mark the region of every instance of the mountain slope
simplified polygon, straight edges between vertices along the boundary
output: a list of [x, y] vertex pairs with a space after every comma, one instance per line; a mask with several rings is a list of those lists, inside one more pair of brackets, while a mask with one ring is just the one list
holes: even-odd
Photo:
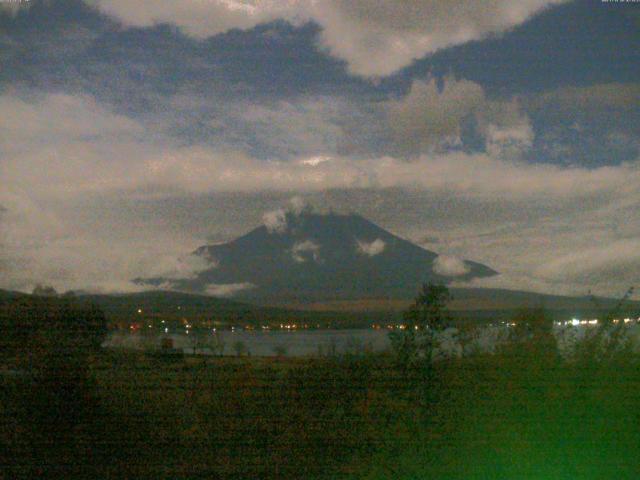
[[349, 215], [282, 212], [269, 227], [264, 225], [228, 243], [201, 247], [192, 254], [208, 260], [209, 268], [196, 273], [190, 278], [165, 278], [137, 279], [140, 283], [168, 287], [185, 291], [214, 294], [235, 293], [236, 297], [255, 300], [297, 300], [375, 298], [409, 298], [413, 296], [417, 285], [425, 281], [448, 283], [452, 280], [465, 280], [497, 274], [491, 268], [475, 262], [459, 260], [458, 271], [446, 275], [437, 268], [437, 254], [396, 236], [358, 215]]

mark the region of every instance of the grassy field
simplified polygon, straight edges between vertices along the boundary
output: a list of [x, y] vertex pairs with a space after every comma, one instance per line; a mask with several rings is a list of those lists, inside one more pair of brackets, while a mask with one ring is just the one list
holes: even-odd
[[[401, 354], [349, 354], [315, 358], [203, 357], [168, 357], [100, 348], [107, 320], [99, 309], [67, 298], [23, 298], [0, 306], [0, 479], [62, 478], [67, 479], [377, 479], [381, 478], [492, 479], [637, 479], [640, 468], [640, 359], [627, 348], [596, 350], [599, 343], [587, 342], [572, 361], [558, 357], [548, 318], [540, 310], [521, 317], [515, 338], [493, 355], [480, 354], [431, 362], [425, 356], [405, 357]], [[624, 347], [623, 341], [607, 344]]]
[[315, 359], [191, 358], [171, 362], [142, 355], [111, 352], [92, 357], [86, 381], [75, 388], [82, 401], [47, 406], [48, 413], [42, 411], [42, 389], [26, 389], [22, 378], [4, 376], [1, 397], [6, 478], [49, 478], [58, 475], [67, 478], [452, 478], [586, 478], [636, 478], [640, 469], [640, 374], [636, 362], [575, 365], [523, 355], [504, 354], [439, 362], [431, 371], [400, 371], [387, 356], [368, 356]]

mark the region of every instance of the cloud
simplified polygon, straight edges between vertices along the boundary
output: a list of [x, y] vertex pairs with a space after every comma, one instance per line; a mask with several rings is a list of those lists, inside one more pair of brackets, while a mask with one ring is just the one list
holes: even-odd
[[[344, 156], [320, 153], [322, 162], [303, 162], [312, 157], [306, 153], [289, 161], [256, 158], [244, 152], [207, 144], [180, 144], [152, 125], [116, 113], [87, 96], [45, 95], [23, 97], [1, 94], [0, 103], [6, 115], [0, 115], [0, 147], [0, 204], [4, 209], [0, 217], [0, 287], [30, 290], [37, 283], [50, 283], [59, 291], [74, 288], [112, 291], [138, 289], [129, 279], [153, 276], [154, 271], [168, 270], [179, 276], [190, 276], [202, 266], [176, 263], [175, 259], [207, 242], [208, 237], [224, 233], [224, 239], [242, 234], [260, 221], [260, 212], [280, 205], [293, 195], [302, 195], [314, 205], [356, 211], [404, 236], [428, 234], [438, 240], [429, 248], [490, 265], [504, 275], [484, 281], [483, 285], [528, 286], [537, 290], [568, 293], [588, 290], [615, 293], [625, 289], [633, 278], [629, 268], [611, 252], [618, 247], [631, 254], [632, 247], [614, 242], [639, 237], [640, 161], [594, 168], [528, 163], [506, 153], [507, 146], [485, 152], [437, 151], [416, 153], [410, 162], [393, 155]], [[480, 131], [500, 145], [506, 137], [526, 146], [529, 136], [518, 103], [483, 99], [483, 107], [474, 109]], [[307, 208], [298, 200], [271, 218], [271, 228], [282, 228], [288, 216]], [[468, 91], [457, 84], [458, 80], [445, 81], [445, 89]], [[501, 132], [514, 126], [525, 133]], [[425, 92], [438, 96], [426, 82]], [[591, 250], [616, 244], [605, 252]], [[600, 263], [590, 262], [591, 257], [605, 259]], [[579, 271], [580, 263], [592, 266]], [[585, 256], [571, 260], [580, 251]]]
[[30, 6], [30, 2], [27, 0], [17, 1], [6, 1], [0, 2], [0, 15], [7, 13], [11, 16], [17, 15], [22, 9], [26, 9]]
[[315, 3], [313, 18], [323, 27], [322, 41], [332, 54], [347, 61], [352, 72], [362, 75], [381, 76], [387, 75], [409, 64], [414, 60], [443, 48], [482, 38], [490, 34], [503, 32], [525, 21], [532, 15], [544, 8], [561, 1], [527, 0], [516, 2], [497, 0], [457, 0], [445, 2], [437, 0], [334, 0]]
[[205, 290], [205, 293], [212, 296], [221, 297], [229, 297], [234, 295], [244, 290], [255, 288], [254, 284], [247, 282], [241, 282], [243, 283], [221, 284], [216, 284], [214, 283], [208, 284]]
[[470, 269], [462, 259], [456, 257], [443, 255], [439, 255], [433, 262], [433, 271], [437, 274], [449, 277], [462, 276], [469, 272]]
[[479, 84], [468, 80], [445, 77], [440, 88], [434, 77], [424, 81], [417, 80], [413, 82], [408, 94], [400, 99], [388, 101], [385, 106], [393, 150], [404, 156], [415, 156], [421, 153], [430, 153], [446, 151], [462, 143], [461, 134], [463, 123], [471, 119], [475, 120], [480, 134], [485, 138], [488, 155], [506, 157], [518, 157], [533, 145], [534, 133], [528, 118], [515, 99], [505, 100], [487, 98], [483, 89]]
[[[486, 103], [481, 122], [493, 147], [487, 153], [444, 152], [416, 153], [411, 162], [392, 156], [370, 156], [362, 157], [324, 156], [322, 162], [267, 160], [254, 158], [241, 151], [217, 148], [209, 145], [181, 145], [140, 123], [102, 108], [88, 97], [46, 96], [34, 101], [12, 98], [0, 95], [0, 111], [16, 112], [12, 115], [1, 116], [0, 125], [12, 134], [0, 136], [0, 149], [5, 153], [0, 169], [3, 180], [14, 189], [29, 190], [39, 197], [56, 196], [76, 196], [83, 193], [125, 191], [167, 196], [182, 192], [198, 194], [215, 191], [240, 192], [273, 191], [292, 192], [312, 192], [330, 189], [385, 188], [417, 188], [455, 192], [467, 195], [509, 196], [522, 198], [539, 196], [574, 197], [618, 190], [629, 191], [640, 182], [640, 170], [637, 161], [596, 168], [569, 167], [547, 164], [532, 164], [519, 160], [517, 155], [504, 155], [506, 150], [524, 148], [530, 143], [530, 129], [517, 107], [510, 103]], [[275, 228], [281, 228], [284, 213], [280, 212], [267, 219]], [[408, 133], [419, 137], [421, 129]], [[464, 87], [462, 91], [475, 89]]]
[[260, 23], [266, 22], [282, 16], [289, 18], [295, 14], [295, 8], [288, 9], [288, 5], [295, 7], [294, 2], [282, 2], [251, 0], [139, 0], [134, 3], [123, 0], [93, 0], [88, 3], [97, 4], [103, 12], [114, 16], [129, 25], [142, 26], [150, 26], [162, 23], [170, 23], [179, 26], [188, 34], [203, 38], [225, 32], [233, 28], [248, 29]]
[[486, 147], [488, 154], [497, 157], [505, 157], [522, 158], [523, 154], [532, 147], [534, 134], [531, 126], [527, 120], [507, 126], [492, 124], [486, 125], [486, 139], [487, 143]]
[[234, 28], [248, 29], [258, 24], [280, 18], [296, 23], [311, 20], [321, 25], [321, 44], [331, 54], [346, 61], [353, 73], [366, 76], [383, 76], [391, 74], [415, 60], [440, 49], [503, 32], [522, 23], [536, 13], [551, 5], [562, 3], [562, 0], [522, 0], [518, 2], [503, 0], [457, 0], [450, 2], [435, 0], [270, 0], [213, 0], [205, 2], [198, 0], [139, 0], [133, 4], [125, 0], [92, 0], [104, 12], [114, 16], [129, 25], [148, 26], [158, 23], [174, 23], [189, 34], [201, 38], [221, 33]]
[[612, 109], [635, 110], [634, 106], [640, 96], [640, 84], [636, 83], [625, 84], [624, 83], [610, 83], [596, 84], [588, 86], [566, 86], [534, 96], [530, 100], [532, 108], [552, 105], [563, 111], [578, 111], [582, 112], [594, 110]]
[[367, 242], [358, 240], [356, 241], [358, 253], [371, 257], [381, 254], [386, 248], [386, 244], [383, 240], [379, 238], [371, 242]]
[[550, 281], [565, 280], [575, 283], [582, 282], [587, 285], [592, 282], [601, 283], [610, 279], [619, 284], [622, 280], [628, 282], [629, 286], [637, 286], [638, 280], [638, 273], [640, 266], [640, 240], [634, 239], [624, 239], [593, 247], [584, 248], [561, 256], [543, 264], [533, 273], [537, 276]]
[[188, 270], [199, 268], [187, 259], [176, 262], [177, 258], [187, 249], [197, 246], [199, 242], [188, 232], [179, 232], [156, 225], [148, 218], [144, 223], [127, 217], [127, 211], [113, 211], [91, 208], [91, 198], [82, 195], [76, 204], [68, 199], [60, 200], [52, 196], [40, 201], [31, 191], [8, 188], [4, 184], [0, 188], [0, 203], [6, 209], [0, 218], [0, 263], [2, 270], [0, 277], [0, 288], [29, 291], [39, 283], [52, 285], [59, 291], [74, 289], [99, 292], [139, 291], [146, 289], [130, 281], [135, 278], [152, 276], [160, 271], [170, 271], [178, 276], [187, 275]]
[[0, 166], [3, 176], [13, 188], [22, 188], [41, 192], [74, 193], [80, 190], [100, 190], [130, 185], [130, 156], [144, 156], [146, 147], [144, 142], [145, 128], [139, 123], [125, 116], [114, 113], [97, 103], [93, 98], [82, 95], [50, 94], [41, 96], [21, 97], [6, 94], [0, 96], [0, 131], [4, 132], [0, 137], [0, 150], [5, 158]]
[[[343, 134], [342, 124], [358, 110], [357, 103], [344, 98], [327, 96], [311, 96], [264, 104], [241, 101], [234, 104], [226, 104], [224, 115], [239, 128], [243, 129], [242, 135], [248, 135], [260, 144], [260, 149], [268, 157], [286, 159], [304, 157], [303, 162], [312, 165], [323, 162], [333, 148], [333, 146]], [[232, 134], [228, 121], [219, 126], [219, 119], [212, 122], [215, 126], [226, 130]]]
[[[205, 193], [214, 191], [241, 192], [272, 191], [295, 192], [312, 192], [330, 189], [371, 188], [417, 188], [455, 192], [470, 195], [504, 196], [525, 198], [535, 196], [574, 197], [614, 191], [631, 191], [640, 181], [640, 168], [637, 162], [597, 168], [565, 167], [546, 164], [532, 164], [489, 153], [444, 152], [418, 155], [410, 162], [390, 156], [356, 158], [331, 156], [316, 164], [256, 159], [240, 151], [221, 150], [205, 145], [180, 146], [139, 123], [101, 108], [88, 98], [45, 97], [36, 103], [2, 96], [0, 102], [9, 111], [16, 111], [15, 116], [2, 116], [0, 122], [12, 134], [0, 137], [0, 148], [5, 153], [0, 170], [6, 185], [36, 193], [40, 196], [75, 196], [88, 192], [136, 191], [171, 196], [179, 192]], [[497, 126], [491, 132], [495, 143], [528, 142], [526, 122], [518, 128], [516, 107], [505, 107], [500, 114], [486, 113], [486, 124]], [[285, 212], [270, 214], [266, 220], [274, 228], [282, 228]], [[511, 124], [502, 120], [502, 116], [515, 119]]]
[[272, 211], [268, 212], [263, 215], [263, 223], [267, 229], [271, 233], [283, 233], [287, 231], [288, 225], [286, 215], [286, 211], [283, 209], [279, 209]]
[[[421, 156], [410, 162], [388, 156], [376, 158], [357, 159], [337, 157], [315, 166], [292, 162], [255, 160], [237, 152], [219, 153], [199, 146], [169, 150], [159, 154], [144, 165], [132, 168], [129, 178], [132, 185], [199, 192], [214, 191], [236, 191], [245, 192], [258, 191], [311, 192], [334, 188], [350, 189], [357, 188], [422, 188], [458, 192], [471, 195], [526, 197], [545, 195], [558, 197], [577, 196], [622, 188], [640, 180], [640, 170], [637, 163], [628, 163], [615, 167], [586, 168], [527, 163], [492, 157], [487, 154], [471, 154], [456, 152]], [[285, 212], [273, 212], [265, 220], [274, 227], [283, 228]]]
[[289, 210], [296, 215], [299, 215], [306, 211], [310, 209], [310, 207], [304, 199], [303, 197], [297, 195], [292, 197], [289, 201]]
[[303, 198], [297, 194], [289, 199], [285, 208], [280, 208], [264, 213], [262, 220], [269, 233], [285, 233], [289, 226], [289, 220], [291, 216], [296, 217], [306, 212], [310, 212], [311, 208]]
[[506, 101], [488, 101], [484, 102], [481, 109], [475, 113], [479, 131], [485, 138], [487, 153], [491, 156], [499, 158], [511, 158], [516, 159], [523, 158], [525, 152], [533, 146], [534, 138], [534, 130], [528, 117], [523, 111], [516, 100]]
[[320, 245], [311, 240], [307, 240], [300, 242], [296, 242], [293, 246], [291, 252], [293, 260], [298, 263], [303, 263], [310, 259], [316, 262], [320, 262]]
[[536, 121], [538, 151], [556, 163], [588, 165], [617, 164], [637, 158], [640, 151], [640, 111], [636, 108], [637, 100], [640, 96], [640, 84], [607, 83], [582, 87], [568, 86], [534, 95], [525, 96], [521, 100], [525, 108]]
[[407, 95], [399, 100], [389, 102], [387, 106], [390, 126], [394, 141], [400, 150], [409, 153], [415, 153], [448, 145], [459, 143], [461, 124], [464, 119], [475, 112], [485, 101], [483, 89], [476, 83], [465, 80], [446, 79], [440, 91], [434, 78], [427, 81], [415, 81]]
[[[143, 133], [143, 129], [141, 125], [125, 116], [114, 113], [97, 102], [90, 96], [53, 93], [44, 95], [33, 95], [29, 97], [20, 97], [9, 94], [0, 95], [0, 111], [13, 113], [0, 116], [0, 129], [13, 140], [16, 146], [26, 142], [35, 142], [42, 145], [55, 141], [57, 137], [79, 140], [90, 138], [110, 138], [118, 136], [134, 137]], [[53, 117], [57, 121], [50, 121]]]
[[170, 280], [183, 280], [194, 279], [203, 271], [215, 268], [219, 265], [218, 260], [206, 254], [190, 254], [177, 257], [159, 259], [158, 264], [154, 266], [153, 270], [150, 272], [150, 276], [154, 278], [157, 277], [166, 278]]

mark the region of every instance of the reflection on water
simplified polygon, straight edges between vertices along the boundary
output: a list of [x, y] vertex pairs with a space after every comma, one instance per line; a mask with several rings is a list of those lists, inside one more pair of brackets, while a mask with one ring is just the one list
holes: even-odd
[[235, 355], [240, 341], [242, 345], [243, 354], [262, 356], [286, 355], [291, 356], [330, 355], [348, 353], [379, 352], [389, 348], [388, 332], [383, 330], [363, 329], [354, 329], [350, 330], [319, 330], [289, 331], [218, 331], [214, 334], [210, 333], [202, 333], [155, 335], [147, 335], [113, 332], [102, 346], [138, 349], [159, 349], [162, 338], [172, 338], [174, 348], [181, 349], [186, 353], [194, 353], [194, 346], [197, 354], [217, 354], [222, 350], [223, 355]]
[[[159, 349], [163, 339], [171, 339], [173, 347], [188, 354], [219, 355], [235, 355], [239, 353], [244, 355], [267, 356], [285, 355], [289, 356], [334, 355], [348, 353], [380, 352], [388, 349], [390, 344], [387, 330], [365, 329], [346, 329], [344, 330], [299, 330], [295, 331], [277, 330], [246, 330], [207, 332], [192, 331], [188, 334], [148, 334], [121, 332], [112, 333], [102, 345], [108, 348], [123, 348], [145, 350], [155, 350]], [[495, 353], [499, 347], [509, 341], [511, 327], [507, 325], [485, 325], [464, 333], [459, 332], [456, 328], [450, 328], [438, 333], [435, 338], [435, 358], [452, 357], [477, 353]], [[578, 344], [584, 339], [591, 326], [565, 324], [553, 327], [559, 353], [566, 357], [571, 356]], [[640, 353], [640, 323], [634, 322], [622, 326], [623, 343]], [[602, 341], [606, 342], [610, 332], [605, 331]]]

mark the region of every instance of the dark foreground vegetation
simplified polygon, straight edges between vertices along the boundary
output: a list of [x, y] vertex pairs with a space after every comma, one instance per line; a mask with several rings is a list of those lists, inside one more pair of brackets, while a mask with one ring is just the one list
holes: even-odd
[[589, 343], [570, 361], [558, 358], [542, 311], [523, 314], [513, 342], [496, 354], [429, 362], [429, 339], [422, 327], [447, 323], [443, 308], [447, 292], [426, 289], [405, 317], [415, 327], [408, 336], [394, 339], [395, 352], [384, 355], [349, 355], [316, 359], [188, 357], [176, 360], [130, 353], [104, 351], [98, 347], [106, 321], [99, 310], [71, 299], [27, 297], [0, 304], [1, 351], [0, 374], [0, 478], [162, 479], [211, 478], [434, 478], [438, 479], [539, 478], [603, 479], [639, 478], [640, 466], [640, 367], [637, 356], [624, 349], [604, 351]]

